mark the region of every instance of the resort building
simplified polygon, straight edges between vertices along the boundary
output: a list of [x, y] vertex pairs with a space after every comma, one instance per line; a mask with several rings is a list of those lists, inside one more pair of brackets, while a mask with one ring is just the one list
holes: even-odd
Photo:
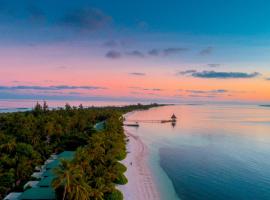
[[174, 122], [176, 122], [177, 118], [174, 113], [171, 117], [171, 120]]
[[5, 200], [19, 200], [19, 196], [20, 197], [22, 193], [16, 192], [11, 192], [13, 193], [9, 193], [4, 199]]
[[53, 174], [53, 169], [59, 166], [61, 159], [67, 160], [71, 160], [74, 156], [75, 152], [73, 151], [65, 151], [57, 155], [53, 155], [47, 160], [45, 162], [44, 166], [40, 167], [36, 167], [35, 170], [39, 172], [34, 172], [31, 176], [37, 179], [36, 181], [31, 181], [27, 182], [24, 186], [25, 191], [21, 193], [13, 192], [7, 195], [4, 199], [5, 200], [54, 200], [56, 199], [56, 195], [54, 190], [51, 185], [53, 180], [55, 177], [54, 172]]

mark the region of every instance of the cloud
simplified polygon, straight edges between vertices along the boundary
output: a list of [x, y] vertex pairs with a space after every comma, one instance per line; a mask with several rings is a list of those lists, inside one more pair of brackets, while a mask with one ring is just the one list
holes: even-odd
[[192, 73], [193, 78], [194, 77], [203, 78], [218, 78], [222, 79], [235, 78], [252, 78], [256, 77], [260, 75], [258, 72], [251, 73], [239, 72], [225, 72], [207, 71], [201, 71], [203, 72], [198, 72]]
[[154, 48], [148, 51], [148, 54], [152, 56], [160, 56], [158, 55], [168, 56], [176, 54], [185, 52], [189, 50], [188, 48], [180, 48], [170, 47], [168, 48], [162, 49], [158, 49]]
[[78, 92], [68, 92], [69, 95], [84, 95], [82, 93]]
[[41, 86], [33, 85], [29, 86], [23, 85], [20, 85], [16, 86], [0, 86], [0, 90], [38, 90], [42, 91], [61, 90], [74, 90], [78, 89], [93, 90], [102, 89], [106, 89], [105, 87], [93, 86], [74, 86], [64, 85], [46, 86]]
[[188, 97], [197, 98], [214, 98], [217, 96], [211, 95], [198, 95], [194, 94], [196, 95], [192, 94], [190, 95], [188, 95]]
[[269, 78], [265, 78], [265, 80], [270, 81], [270, 76]]
[[153, 49], [149, 51], [148, 50], [148, 54], [152, 56], [158, 56], [160, 52], [158, 49]]
[[225, 94], [226, 96], [230, 95], [231, 91], [224, 89], [216, 89], [214, 90], [177, 90], [179, 91], [183, 94], [181, 95], [185, 95], [189, 97], [204, 98], [210, 98], [223, 97]]
[[137, 72], [128, 73], [131, 75], [138, 76], [145, 76], [147, 74], [143, 73]]
[[188, 71], [180, 72], [177, 74], [186, 75], [190, 75], [197, 78], [209, 78], [224, 79], [228, 79], [245, 78], [254, 78], [260, 76], [260, 73], [256, 72], [251, 73], [239, 72], [224, 72], [208, 71], [204, 71], [200, 72], [195, 70], [186, 70]]
[[219, 97], [230, 96], [234, 96], [236, 94], [240, 94], [247, 93], [244, 91], [238, 91], [223, 89], [204, 90], [189, 90], [179, 89], [178, 92], [181, 92], [181, 95], [185, 95], [189, 96], [193, 95], [202, 96], [212, 96]]
[[202, 49], [199, 53], [200, 55], [205, 56], [211, 54], [213, 51], [213, 47], [209, 46], [211, 47], [208, 47], [204, 49]]
[[113, 50], [111, 50], [107, 52], [105, 56], [108, 58], [115, 59], [117, 59], [121, 57], [121, 53], [117, 51]]
[[217, 90], [211, 90], [211, 92], [216, 93], [228, 93], [230, 91], [223, 89], [219, 89]]
[[143, 58], [144, 56], [145, 55], [141, 52], [137, 50], [133, 50], [135, 51], [127, 52], [128, 53], [126, 54], [131, 56]]
[[167, 56], [175, 54], [184, 52], [188, 51], [188, 48], [167, 48], [163, 50], [164, 55]]
[[130, 102], [131, 104], [138, 103], [153, 103], [153, 101], [157, 103], [171, 102], [178, 102], [178, 100], [171, 98], [166, 97], [168, 96], [157, 98], [156, 96], [155, 98], [151, 97], [151, 98], [143, 96], [144, 97], [124, 96], [116, 96], [118, 97], [110, 96], [97, 96], [91, 95], [87, 96], [67, 94], [54, 95], [36, 94], [27, 94], [19, 93], [21, 94], [15, 93], [5, 92], [1, 92], [0, 95], [0, 99], [7, 99], [5, 100], [14, 99], [26, 99], [39, 101], [48, 100], [53, 100], [76, 101], [80, 100], [83, 101], [100, 101], [115, 102], [116, 104], [120, 101]]
[[212, 63], [213, 64], [208, 64], [208, 67], [214, 68], [222, 66], [220, 65], [222, 64], [218, 64]]
[[215, 90], [185, 90], [186, 92], [196, 94], [222, 94], [227, 93], [230, 91], [223, 89], [219, 89]]
[[147, 91], [151, 90], [149, 91], [162, 91], [164, 90], [159, 88], [155, 88], [147, 89], [149, 88], [144, 88], [143, 90]]
[[205, 90], [186, 90], [180, 89], [182, 90], [177, 90], [179, 91], [185, 96], [195, 98], [215, 98], [227, 96], [232, 96], [231, 92], [232, 93], [235, 93], [235, 91], [230, 91], [226, 89], [221, 89]]
[[165, 91], [163, 89], [159, 88], [149, 88], [135, 87], [130, 87], [128, 88], [137, 90], [146, 91]]
[[112, 17], [108, 15], [107, 15], [100, 10], [96, 8], [80, 8], [67, 13], [66, 14], [62, 19], [60, 23], [68, 27], [75, 28], [83, 30], [93, 31], [101, 29], [109, 25], [112, 21]]
[[195, 70], [185, 70], [187, 71], [182, 71], [177, 74], [185, 75], [194, 73], [198, 72]]
[[104, 46], [112, 48], [113, 47], [114, 47], [118, 46], [118, 42], [114, 40], [109, 40], [105, 42], [104, 45]]

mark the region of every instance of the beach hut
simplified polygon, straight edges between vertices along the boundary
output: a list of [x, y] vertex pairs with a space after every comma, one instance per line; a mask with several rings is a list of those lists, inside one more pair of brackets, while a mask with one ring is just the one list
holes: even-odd
[[174, 122], [176, 122], [177, 118], [174, 113], [171, 117], [171, 120]]

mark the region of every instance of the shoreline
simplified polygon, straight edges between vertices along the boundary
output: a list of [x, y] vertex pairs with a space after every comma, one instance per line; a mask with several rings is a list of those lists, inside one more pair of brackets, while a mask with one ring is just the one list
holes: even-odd
[[[160, 200], [160, 195], [158, 191], [157, 186], [154, 179], [153, 174], [148, 164], [148, 150], [146, 145], [142, 141], [140, 137], [135, 135], [131, 133], [125, 129], [125, 134], [128, 139], [127, 146], [126, 144], [127, 152], [127, 157], [120, 162], [127, 167], [127, 171], [124, 173], [128, 180], [128, 183], [124, 185], [118, 185], [117, 188], [121, 191], [123, 195], [125, 200]], [[132, 113], [131, 111], [128, 115]], [[127, 115], [124, 116], [127, 117]]]

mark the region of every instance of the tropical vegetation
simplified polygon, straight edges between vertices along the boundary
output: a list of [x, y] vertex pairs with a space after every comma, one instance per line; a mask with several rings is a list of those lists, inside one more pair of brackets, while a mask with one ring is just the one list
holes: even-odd
[[[0, 200], [9, 192], [14, 191], [23, 191], [23, 185], [28, 181], [36, 166], [41, 165], [53, 153], [58, 153], [65, 150], [72, 151], [76, 151], [74, 159], [70, 161], [62, 160], [60, 166], [54, 170], [56, 178], [53, 180], [52, 185], [56, 192], [58, 199], [123, 199], [122, 194], [115, 188], [115, 184], [125, 184], [127, 180], [123, 173], [126, 171], [126, 167], [117, 161], [124, 159], [126, 155], [126, 151], [125, 146], [126, 140], [123, 129], [123, 122], [122, 115], [127, 112], [138, 109], [147, 109], [158, 105], [157, 104], [145, 105], [140, 104], [136, 105], [120, 107], [95, 107], [85, 108], [81, 105], [78, 107], [71, 107], [68, 103], [64, 108], [50, 109], [45, 101], [42, 105], [38, 103], [33, 110], [25, 112], [7, 113], [0, 114]], [[94, 130], [94, 124], [104, 121], [104, 128], [100, 131]]]

